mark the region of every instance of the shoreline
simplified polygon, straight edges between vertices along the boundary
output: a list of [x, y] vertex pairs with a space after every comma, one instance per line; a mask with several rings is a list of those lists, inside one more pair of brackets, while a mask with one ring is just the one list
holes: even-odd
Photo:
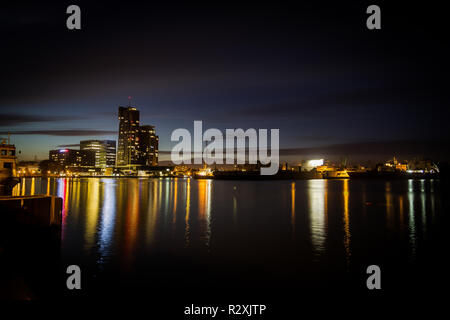
[[104, 179], [102, 178], [113, 179], [131, 179], [129, 178], [138, 179], [183, 179], [206, 180], [220, 180], [259, 181], [304, 180], [441, 180], [441, 176], [425, 176], [421, 177], [415, 175], [410, 177], [406, 176], [397, 177], [391, 176], [375, 176], [353, 177], [340, 178], [320, 177], [300, 177], [256, 176], [229, 176], [215, 177], [211, 176], [209, 177], [201, 176], [197, 177], [195, 176], [189, 177], [167, 176], [162, 177], [142, 176], [78, 176], [74, 177], [60, 176], [23, 176], [17, 179], [30, 179], [34, 178], [49, 179], [47, 178], [56, 179], [64, 178], [71, 179], [93, 179], [97, 178]]

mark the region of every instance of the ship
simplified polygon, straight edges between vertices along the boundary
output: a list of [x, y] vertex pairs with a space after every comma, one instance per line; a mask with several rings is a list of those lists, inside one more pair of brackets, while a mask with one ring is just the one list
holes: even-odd
[[384, 163], [377, 164], [375, 168], [371, 170], [362, 170], [348, 171], [350, 178], [355, 179], [435, 179], [440, 177], [440, 170], [438, 165], [429, 159], [406, 161], [400, 162], [395, 156], [391, 159], [390, 159]]
[[211, 176], [206, 176], [195, 175], [194, 178], [199, 179], [206, 178], [220, 180], [294, 180], [317, 179], [322, 179], [322, 174], [314, 170], [307, 172], [290, 171], [286, 171], [280, 170], [277, 174], [273, 175], [261, 175], [261, 172], [258, 170], [251, 170], [247, 171], [214, 171]]
[[323, 178], [326, 179], [346, 179], [350, 178], [349, 174], [348, 174], [347, 170], [335, 170], [331, 171], [324, 171], [323, 174]]
[[15, 146], [11, 144], [4, 138], [0, 143], [0, 195], [11, 195], [13, 187], [18, 184], [20, 180], [16, 176], [16, 150]]
[[358, 171], [348, 172], [351, 179], [434, 179], [439, 178], [439, 172], [434, 172], [414, 171], [410, 170], [406, 171], [385, 171], [372, 170], [368, 171]]

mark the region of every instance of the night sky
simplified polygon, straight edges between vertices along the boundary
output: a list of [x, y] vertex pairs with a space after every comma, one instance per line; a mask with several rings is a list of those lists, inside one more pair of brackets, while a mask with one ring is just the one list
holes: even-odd
[[[346, 156], [355, 160], [422, 156], [448, 160], [449, 56], [447, 24], [444, 8], [437, 6], [415, 7], [407, 1], [394, 6], [379, 2], [348, 2], [309, 4], [266, 4], [255, 2], [249, 5], [193, 3], [168, 6], [155, 5], [150, 2], [111, 1], [95, 4], [61, 1], [57, 4], [39, 4], [1, 5], [0, 16], [1, 52], [0, 136], [12, 131], [12, 141], [21, 152], [20, 159], [47, 159], [49, 149], [77, 144], [84, 139], [117, 139], [117, 107], [128, 103], [128, 95], [141, 113], [141, 123], [155, 125], [160, 139], [160, 151], [171, 151], [170, 133], [177, 128], [192, 128], [194, 120], [203, 120], [203, 128], [280, 128], [281, 158], [293, 161], [319, 156], [334, 159]], [[375, 3], [381, 7], [382, 30], [366, 29], [366, 7]], [[66, 28], [66, 7], [77, 3], [81, 8], [81, 30], [73, 31]]]

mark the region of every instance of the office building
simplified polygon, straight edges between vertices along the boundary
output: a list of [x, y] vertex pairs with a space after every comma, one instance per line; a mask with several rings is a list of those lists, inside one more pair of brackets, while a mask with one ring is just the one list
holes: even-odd
[[116, 141], [114, 140], [104, 140], [105, 145], [106, 149], [106, 167], [111, 167], [115, 166], [116, 162]]
[[99, 167], [101, 168], [108, 167], [112, 167], [115, 165], [116, 155], [116, 142], [113, 140], [85, 140], [80, 142], [80, 150], [88, 150], [92, 151], [95, 155], [95, 167]]
[[133, 107], [130, 106], [126, 107], [119, 107], [119, 131], [118, 140], [117, 157], [116, 166], [124, 166], [139, 163], [139, 150], [138, 146], [139, 140], [139, 111]]
[[146, 125], [140, 126], [139, 119], [139, 111], [133, 107], [129, 106], [127, 107], [119, 107], [119, 127], [118, 142], [116, 166], [129, 166], [133, 165], [142, 166], [158, 166], [158, 147], [159, 139], [156, 135], [155, 126]]
[[143, 125], [145, 126], [140, 126], [139, 131], [139, 161], [141, 165], [148, 166], [158, 166], [158, 149], [159, 137], [155, 133], [155, 127], [150, 125]]
[[95, 153], [90, 150], [61, 149], [57, 150], [49, 150], [49, 159], [54, 162], [58, 163], [62, 168], [73, 167], [87, 167], [95, 165]]

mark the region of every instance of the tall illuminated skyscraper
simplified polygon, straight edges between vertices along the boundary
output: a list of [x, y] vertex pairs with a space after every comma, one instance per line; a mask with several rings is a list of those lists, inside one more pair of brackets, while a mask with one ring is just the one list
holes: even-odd
[[117, 151], [117, 157], [116, 166], [124, 166], [134, 164], [139, 164], [139, 111], [135, 108], [130, 106], [126, 107], [120, 106], [118, 114], [119, 124], [118, 146]]
[[130, 106], [126, 107], [119, 107], [119, 130], [116, 166], [138, 165], [146, 167], [157, 166], [158, 164], [158, 150], [159, 138], [156, 134], [155, 127], [150, 125], [140, 126], [139, 119], [139, 111], [133, 107]]

